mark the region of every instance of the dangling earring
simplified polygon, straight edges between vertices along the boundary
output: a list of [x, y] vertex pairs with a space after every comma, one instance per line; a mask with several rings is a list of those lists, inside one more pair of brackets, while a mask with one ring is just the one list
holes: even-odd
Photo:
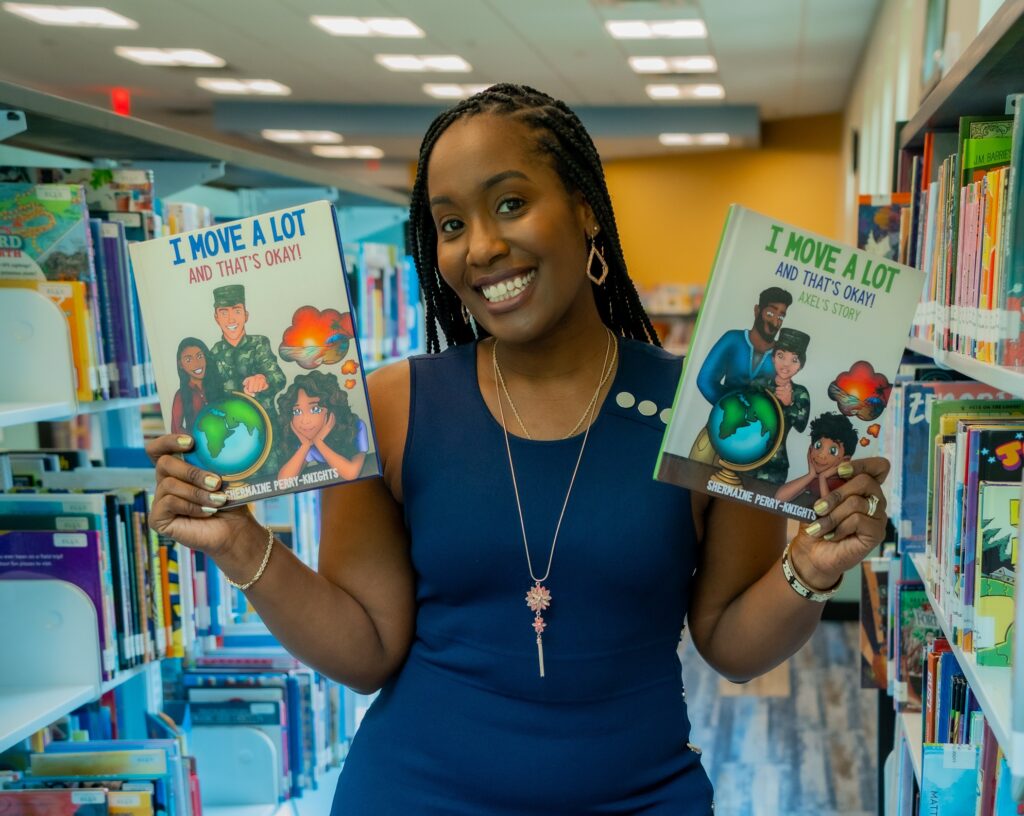
[[[586, 267], [586, 273], [591, 282], [598, 286], [602, 286], [610, 270], [604, 256], [597, 246], [596, 239], [599, 230], [596, 226], [591, 241], [591, 246]], [[594, 263], [595, 255], [603, 271], [596, 277], [592, 274], [591, 270]]]
[[461, 313], [465, 324], [469, 326], [471, 319], [471, 314], [466, 305], [462, 302], [461, 309]]

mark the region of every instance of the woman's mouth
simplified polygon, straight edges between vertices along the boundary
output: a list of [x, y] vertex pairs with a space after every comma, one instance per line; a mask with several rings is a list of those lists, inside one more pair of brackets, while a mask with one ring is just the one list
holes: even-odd
[[489, 303], [496, 304], [509, 300], [518, 296], [532, 283], [536, 276], [536, 270], [530, 270], [529, 272], [480, 288], [480, 292]]

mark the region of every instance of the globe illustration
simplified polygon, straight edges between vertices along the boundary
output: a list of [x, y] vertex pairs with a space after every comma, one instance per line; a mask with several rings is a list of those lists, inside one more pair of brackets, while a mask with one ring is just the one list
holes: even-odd
[[218, 474], [226, 481], [236, 481], [252, 475], [266, 461], [272, 439], [271, 422], [264, 408], [255, 400], [240, 392], [231, 392], [228, 396], [210, 403], [203, 407], [196, 417], [192, 431], [195, 442], [194, 449], [187, 458], [195, 464]]
[[744, 471], [758, 468], [773, 457], [781, 443], [784, 418], [781, 406], [772, 393], [758, 386], [751, 386], [745, 389], [731, 392], [722, 397], [713, 407], [706, 426], [709, 441], [724, 468], [715, 478], [732, 483], [738, 483], [738, 477], [730, 471]]

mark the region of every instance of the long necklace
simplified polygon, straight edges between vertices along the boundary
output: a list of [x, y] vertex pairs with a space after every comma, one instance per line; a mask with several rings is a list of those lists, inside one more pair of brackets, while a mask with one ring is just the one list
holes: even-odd
[[[531, 560], [521, 503], [501, 398], [496, 385], [496, 394], [512, 479], [528, 568], [533, 585], [528, 591], [525, 598], [527, 605], [534, 614], [533, 628], [535, 632], [538, 652], [539, 676], [545, 677], [542, 635], [547, 626], [541, 614], [550, 607], [552, 599], [551, 593], [544, 584], [550, 574], [556, 545], [562, 522], [588, 438], [592, 422], [588, 423], [555, 530], [550, 550], [546, 569], [543, 575], [539, 577], [534, 573]], [[589, 406], [589, 413], [591, 420], [597, 403], [597, 398], [605, 381], [604, 375]], [[500, 372], [496, 355], [497, 339], [492, 346], [492, 363], [497, 383]], [[613, 337], [610, 332], [602, 372], [607, 365]]]
[[[590, 414], [599, 396], [600, 392], [614, 369], [618, 350], [617, 345], [612, 345], [612, 361], [606, 365], [598, 388], [575, 425], [565, 434], [560, 438], [564, 440], [573, 436]], [[518, 423], [527, 439], [533, 439], [519, 413], [508, 389], [499, 365], [496, 369], [497, 373], [497, 379]], [[615, 335], [606, 327], [609, 342], [613, 341]]]

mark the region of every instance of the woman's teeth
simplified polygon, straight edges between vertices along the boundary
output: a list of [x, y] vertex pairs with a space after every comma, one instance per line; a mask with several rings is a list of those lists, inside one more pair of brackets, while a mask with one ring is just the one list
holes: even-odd
[[489, 286], [483, 287], [481, 291], [486, 299], [492, 303], [498, 303], [516, 296], [531, 283], [536, 276], [536, 271], [532, 269], [529, 273]]

